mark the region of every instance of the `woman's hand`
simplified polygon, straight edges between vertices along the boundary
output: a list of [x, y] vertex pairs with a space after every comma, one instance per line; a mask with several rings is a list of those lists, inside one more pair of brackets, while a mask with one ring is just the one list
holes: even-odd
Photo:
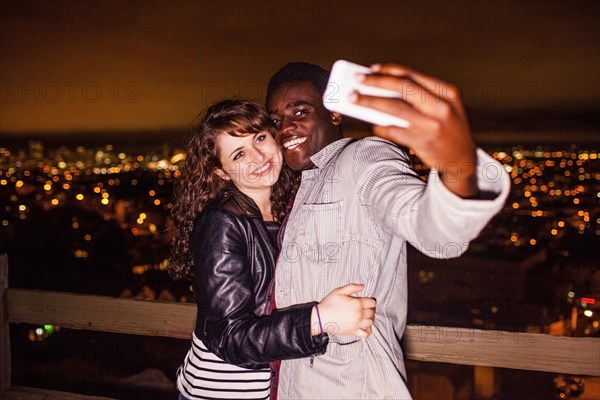
[[321, 332], [321, 328], [319, 324], [319, 316], [323, 330], [329, 334], [344, 335], [350, 335], [365, 338], [369, 336], [372, 332], [371, 328], [374, 321], [376, 300], [372, 298], [364, 298], [352, 296], [364, 289], [364, 285], [360, 284], [351, 284], [335, 289], [322, 299], [318, 306], [318, 315], [315, 307], [313, 307], [311, 319], [312, 334], [317, 335]]

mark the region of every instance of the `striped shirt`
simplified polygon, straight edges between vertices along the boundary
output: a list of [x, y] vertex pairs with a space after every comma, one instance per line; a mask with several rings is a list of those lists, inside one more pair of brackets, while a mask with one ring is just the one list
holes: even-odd
[[201, 340], [193, 332], [192, 339], [192, 345], [177, 373], [177, 387], [181, 394], [190, 399], [270, 399], [270, 382], [271, 376], [269, 368], [252, 370], [227, 363], [208, 350]]

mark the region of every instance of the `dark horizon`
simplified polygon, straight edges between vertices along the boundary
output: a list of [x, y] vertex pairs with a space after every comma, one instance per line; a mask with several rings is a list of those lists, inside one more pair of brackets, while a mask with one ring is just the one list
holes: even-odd
[[[527, 109], [504, 111], [495, 111], [472, 109], [468, 111], [472, 130], [477, 142], [485, 147], [485, 145], [558, 145], [565, 144], [600, 145], [600, 109], [592, 109], [577, 111], [568, 111], [556, 109]], [[190, 126], [156, 128], [156, 129], [87, 130], [31, 132], [12, 132], [0, 131], [1, 147], [24, 147], [29, 140], [38, 140], [50, 147], [89, 145], [103, 146], [109, 144], [131, 147], [136, 146], [144, 147], [165, 144], [184, 147], [191, 137]], [[354, 119], [347, 119], [344, 126], [345, 136], [362, 137], [370, 133], [370, 125]]]

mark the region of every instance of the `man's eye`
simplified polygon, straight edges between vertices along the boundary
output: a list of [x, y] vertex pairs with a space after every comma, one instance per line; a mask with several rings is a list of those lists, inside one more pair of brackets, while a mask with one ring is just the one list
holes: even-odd
[[239, 158], [243, 157], [244, 153], [243, 152], [239, 152], [237, 153], [236, 153], [233, 159], [234, 161], [239, 159]]
[[304, 109], [300, 109], [294, 112], [294, 116], [302, 116], [308, 113], [308, 110]]
[[278, 118], [272, 118], [272, 121], [275, 126], [278, 126], [281, 120]]

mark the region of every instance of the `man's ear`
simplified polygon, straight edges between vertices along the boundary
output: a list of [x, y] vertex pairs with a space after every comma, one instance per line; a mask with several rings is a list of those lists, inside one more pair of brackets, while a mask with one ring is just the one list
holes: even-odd
[[229, 175], [224, 171], [220, 168], [215, 168], [213, 171], [214, 173], [222, 179], [227, 181], [231, 179]]
[[342, 122], [342, 114], [341, 114], [337, 112], [331, 112], [331, 119], [334, 125], [339, 126]]

